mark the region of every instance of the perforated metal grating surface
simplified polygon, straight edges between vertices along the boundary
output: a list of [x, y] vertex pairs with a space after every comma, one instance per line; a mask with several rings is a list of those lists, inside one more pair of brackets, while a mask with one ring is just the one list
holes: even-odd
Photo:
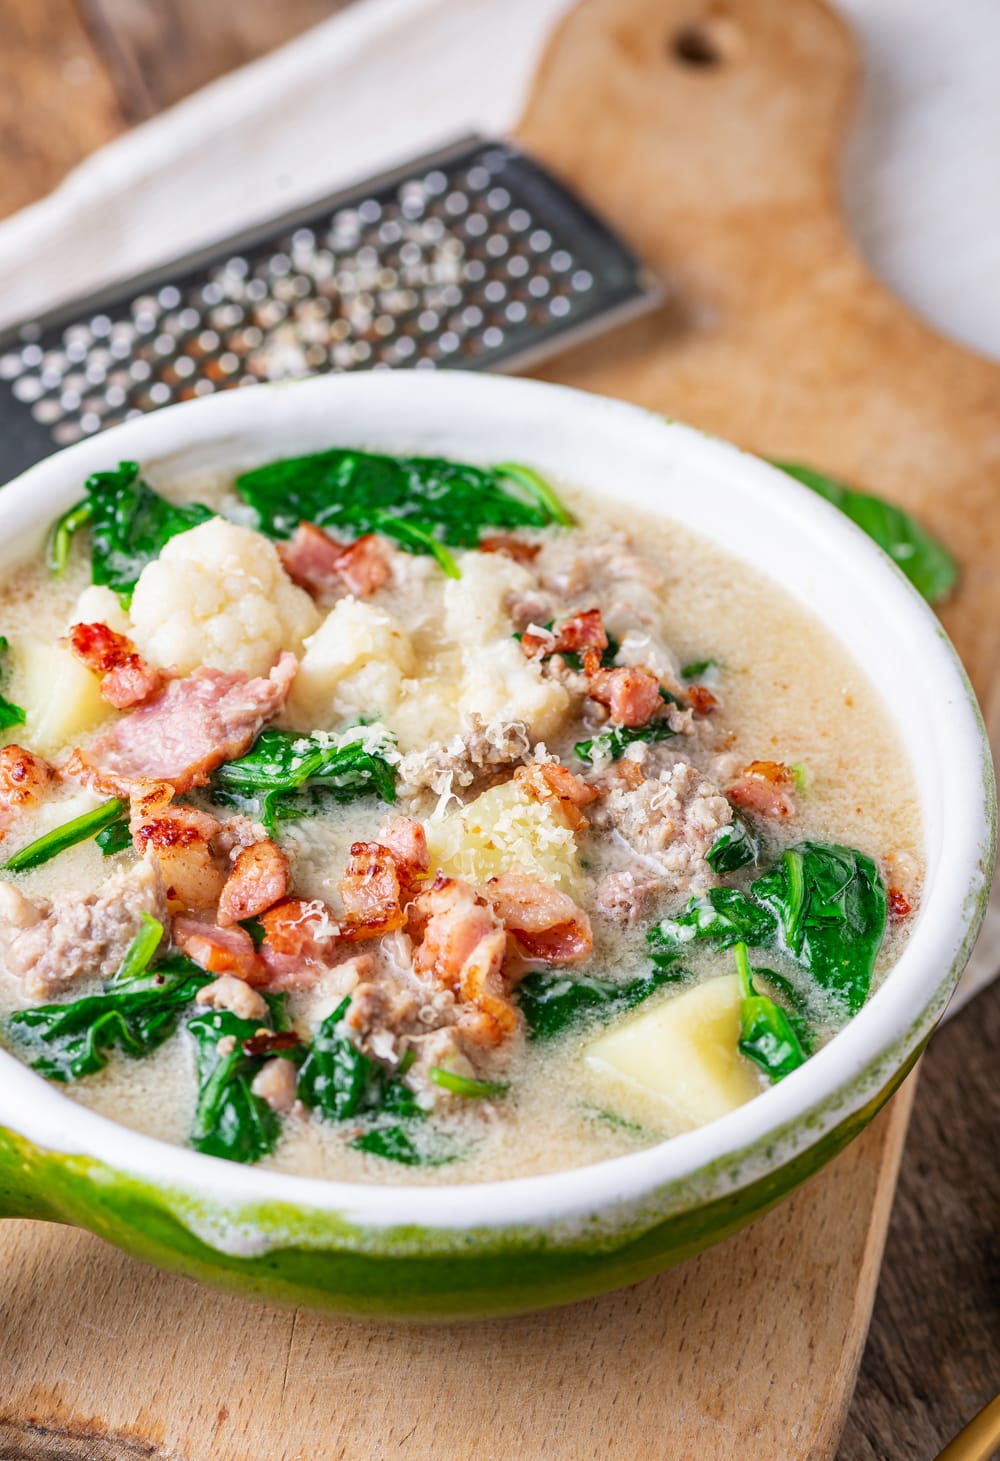
[[648, 308], [659, 299], [659, 287], [631, 252], [551, 176], [509, 145], [476, 140], [463, 142], [404, 170], [105, 294], [64, 307], [49, 318], [24, 324], [0, 337], [0, 453], [5, 476], [52, 451], [142, 412], [218, 391], [317, 372], [410, 367], [508, 368], [567, 344], [567, 338]]

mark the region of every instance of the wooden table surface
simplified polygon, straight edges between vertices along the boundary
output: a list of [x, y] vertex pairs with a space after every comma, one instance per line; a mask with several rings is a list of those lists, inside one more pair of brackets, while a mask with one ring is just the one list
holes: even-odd
[[[841, 1461], [929, 1461], [966, 1419], [1000, 1389], [1000, 1094], [996, 1053], [1000, 1045], [1000, 985], [981, 995], [934, 1039], [923, 1067], [868, 1345], [839, 1455]], [[212, 5], [200, 0], [0, 0], [0, 217], [46, 193], [74, 163], [120, 131], [154, 114], [191, 91], [344, 7], [350, 0], [244, 0], [238, 5]]]

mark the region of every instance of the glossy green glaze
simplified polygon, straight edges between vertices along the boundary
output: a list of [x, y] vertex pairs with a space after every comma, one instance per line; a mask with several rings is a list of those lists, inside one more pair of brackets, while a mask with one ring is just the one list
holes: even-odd
[[[693, 1255], [759, 1216], [826, 1163], [862, 1130], [903, 1079], [918, 1051], [877, 1096], [796, 1158], [730, 1195], [672, 1214], [640, 1232], [613, 1239], [603, 1234], [560, 1241], [552, 1232], [492, 1229], [482, 1231], [398, 1229], [368, 1234], [328, 1214], [315, 1213], [307, 1245], [275, 1246], [245, 1256], [212, 1247], [175, 1216], [169, 1194], [86, 1159], [43, 1152], [10, 1131], [0, 1129], [0, 1216], [37, 1218], [83, 1226], [143, 1261], [215, 1286], [270, 1302], [372, 1317], [421, 1320], [513, 1314], [570, 1302], [638, 1281]], [[264, 1234], [302, 1225], [303, 1213], [277, 1205], [246, 1214], [246, 1228]]]

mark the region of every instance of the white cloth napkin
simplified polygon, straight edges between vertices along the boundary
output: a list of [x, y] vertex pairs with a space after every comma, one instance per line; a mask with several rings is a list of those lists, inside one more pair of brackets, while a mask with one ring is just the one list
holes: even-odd
[[[215, 83], [86, 159], [49, 197], [0, 224], [0, 326], [223, 237], [470, 132], [502, 133], [515, 123], [545, 41], [574, 0], [363, 0], [290, 44]], [[1000, 358], [1000, 191], [995, 186], [995, 160], [1000, 154], [1000, 109], [996, 105], [995, 77], [1000, 66], [1000, 9], [993, 0], [963, 0], [963, 25], [933, 0], [838, 0], [861, 40], [869, 77], [845, 176], [845, 205], [858, 240], [887, 282], [942, 329]], [[979, 944], [952, 1007], [953, 1011], [1000, 971], [1000, 897], [994, 897]]]

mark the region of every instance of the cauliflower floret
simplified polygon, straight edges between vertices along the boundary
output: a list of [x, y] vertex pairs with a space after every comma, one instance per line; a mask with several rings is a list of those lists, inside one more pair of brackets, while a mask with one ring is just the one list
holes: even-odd
[[201, 665], [252, 676], [266, 675], [282, 649], [298, 653], [304, 640], [317, 626], [319, 615], [310, 597], [287, 578], [274, 545], [259, 533], [215, 517], [167, 542], [158, 559], [144, 568], [132, 598], [133, 638], [143, 656], [154, 665], [186, 675]]
[[571, 894], [578, 888], [580, 873], [575, 834], [555, 801], [535, 799], [519, 782], [511, 780], [485, 792], [462, 808], [431, 817], [425, 824], [432, 867], [482, 886], [492, 877], [512, 872], [536, 878]]
[[500, 637], [509, 637], [513, 627], [506, 605], [512, 596], [519, 596], [534, 587], [534, 580], [526, 568], [501, 554], [466, 552], [458, 558], [461, 578], [447, 581], [444, 590], [444, 626], [446, 638], [470, 650]]
[[118, 596], [107, 586], [91, 585], [82, 592], [68, 621], [68, 625], [103, 623], [116, 632], [131, 638], [132, 632], [132, 623]]
[[351, 597], [339, 601], [307, 643], [286, 713], [293, 724], [331, 730], [348, 718], [378, 716], [396, 730], [394, 712], [399, 704], [403, 677], [417, 668], [412, 641], [402, 626], [389, 612]]
[[550, 740], [558, 730], [568, 710], [570, 695], [558, 681], [544, 676], [537, 662], [527, 660], [516, 641], [508, 637], [487, 645], [465, 659], [461, 703], [465, 718], [475, 715], [487, 722], [500, 718], [521, 720], [528, 726], [532, 740]]

